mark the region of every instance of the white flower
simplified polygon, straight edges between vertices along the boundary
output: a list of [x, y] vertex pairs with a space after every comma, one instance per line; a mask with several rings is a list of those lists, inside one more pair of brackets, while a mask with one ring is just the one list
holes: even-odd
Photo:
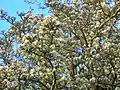
[[46, 70], [47, 72], [51, 72], [51, 70], [47, 68]]
[[33, 77], [35, 70], [33, 69], [31, 69], [30, 72], [30, 73]]
[[100, 23], [98, 20], [96, 23], [96, 27], [97, 27], [101, 24]]
[[55, 49], [55, 45], [53, 43], [50, 47], [51, 49]]
[[12, 33], [15, 31], [12, 29], [10, 29], [9, 32]]
[[93, 76], [90, 80], [90, 82], [95, 83], [96, 82], [96, 78], [94, 77]]
[[47, 19], [51, 17], [50, 15], [46, 16], [45, 15], [44, 19]]
[[18, 47], [20, 48], [24, 46], [24, 44], [19, 44]]
[[39, 30], [39, 34], [42, 34], [43, 32], [43, 30]]
[[24, 37], [23, 35], [22, 41], [24, 42], [26, 39], [25, 35]]
[[56, 25], [60, 25], [60, 21], [56, 21]]
[[24, 42], [25, 44], [29, 43], [29, 40], [25, 40]]
[[16, 37], [17, 41], [20, 41], [22, 39], [20, 37]]
[[24, 17], [26, 18], [30, 16], [30, 13], [26, 13]]
[[98, 52], [95, 57], [98, 59], [99, 57], [100, 59], [100, 54]]
[[28, 40], [26, 39], [28, 38], [32, 38], [31, 34], [27, 33], [29, 34], [24, 35], [22, 39], [22, 41]]
[[108, 48], [112, 45], [111, 44], [110, 42], [106, 42], [104, 45], [104, 48]]
[[24, 36], [27, 37], [31, 36], [32, 35], [28, 33]]
[[103, 8], [107, 6], [105, 2], [102, 2], [101, 4]]
[[11, 86], [11, 84], [8, 80], [7, 82], [7, 88], [10, 88]]
[[58, 20], [57, 19], [57, 17], [55, 17], [51, 20], [54, 21]]
[[24, 35], [24, 33], [21, 33], [22, 38]]
[[37, 45], [38, 41], [39, 40], [34, 40], [36, 41], [32, 42], [33, 45]]
[[38, 34], [32, 34], [33, 38], [34, 37]]
[[66, 41], [64, 39], [60, 37], [61, 38], [54, 38], [58, 41]]
[[0, 70], [2, 70], [4, 67], [5, 66], [0, 66]]

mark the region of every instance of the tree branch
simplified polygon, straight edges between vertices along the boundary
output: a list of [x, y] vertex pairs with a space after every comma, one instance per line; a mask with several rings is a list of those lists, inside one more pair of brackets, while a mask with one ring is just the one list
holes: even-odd
[[117, 78], [117, 73], [115, 71], [115, 67], [110, 59], [110, 64], [112, 67], [115, 73], [114, 72], [114, 76], [112, 82], [112, 90], [114, 88], [114, 84]]
[[115, 86], [119, 86], [120, 88], [120, 83], [119, 82], [113, 83], [115, 84], [109, 83], [103, 83], [99, 82], [98, 84], [106, 85]]
[[102, 11], [104, 15], [110, 17], [110, 15], [105, 12], [101, 4], [100, 0], [98, 0]]
[[[33, 78], [28, 78], [29, 81], [33, 82], [37, 82], [41, 84], [42, 86], [46, 88], [46, 90], [50, 90], [45, 84], [38, 79], [37, 80]], [[24, 77], [22, 78], [20, 78], [19, 81], [22, 80], [26, 81], [28, 80]]]
[[[102, 29], [105, 24], [115, 17], [118, 13], [119, 11], [120, 13], [120, 7], [117, 11], [116, 9], [116, 12], [109, 17], [102, 23], [101, 24], [99, 27], [97, 27], [98, 30]], [[91, 40], [91, 44], [92, 46], [93, 40], [99, 35], [97, 34], [102, 32], [101, 31], [97, 32], [97, 30], [95, 35]]]

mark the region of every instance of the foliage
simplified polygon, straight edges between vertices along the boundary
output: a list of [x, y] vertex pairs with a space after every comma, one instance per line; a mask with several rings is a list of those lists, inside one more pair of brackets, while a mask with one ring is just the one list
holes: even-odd
[[[28, 89], [33, 90], [31, 89], [46, 90], [69, 90], [67, 89], [76, 90], [97, 90], [108, 89], [112, 90], [115, 89], [119, 89], [120, 85], [120, 30], [116, 26], [119, 19], [120, 9], [120, 1], [114, 0], [115, 1], [109, 0], [65, 0], [60, 2], [59, 0], [47, 0], [45, 3], [46, 7], [50, 8], [52, 14], [48, 16], [44, 16], [39, 14], [35, 15], [31, 14], [32, 10], [25, 13], [18, 13], [22, 20], [14, 22], [6, 34], [10, 37], [2, 37], [1, 42], [5, 43], [7, 39], [11, 43], [12, 43], [10, 39], [11, 37], [18, 43], [19, 47], [16, 54], [18, 53], [21, 60], [16, 61], [14, 57], [12, 61], [6, 66], [1, 66], [0, 75], [0, 81], [1, 81], [0, 85], [1, 89]], [[8, 43], [6, 45], [1, 43], [1, 47], [9, 48]], [[114, 4], [109, 5], [111, 1]], [[13, 54], [9, 53], [8, 56]], [[20, 59], [17, 56], [16, 59]], [[7, 56], [2, 55], [6, 58]]]

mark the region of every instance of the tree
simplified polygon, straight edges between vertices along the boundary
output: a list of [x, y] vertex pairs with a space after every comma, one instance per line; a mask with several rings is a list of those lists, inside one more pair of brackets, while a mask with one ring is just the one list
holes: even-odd
[[[105, 89], [105, 90], [109, 89], [111, 90], [116, 89], [120, 87], [120, 31], [117, 25], [118, 20], [119, 22], [120, 6], [120, 1], [114, 0], [115, 1], [109, 0], [67, 0], [63, 3], [58, 0], [47, 0], [45, 3], [46, 7], [47, 7], [51, 10], [51, 14], [48, 16], [44, 16], [39, 14], [35, 15], [31, 15], [31, 11], [24, 13], [18, 13], [22, 20], [10, 24], [12, 24], [7, 33], [8, 36], [13, 37], [19, 46], [18, 51], [21, 57], [21, 62], [13, 60], [6, 66], [2, 66], [0, 71], [1, 81], [0, 85], [3, 90], [4, 88], [11, 89], [28, 89], [33, 90], [31, 89], [46, 90], [101, 90]], [[7, 85], [10, 84], [11, 86]]]

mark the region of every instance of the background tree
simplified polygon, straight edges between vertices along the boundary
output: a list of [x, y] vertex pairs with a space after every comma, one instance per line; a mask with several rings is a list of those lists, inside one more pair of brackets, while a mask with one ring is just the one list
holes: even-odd
[[[35, 15], [31, 14], [32, 10], [25, 13], [17, 13], [21, 17], [21, 21], [11, 22], [12, 26], [8, 29], [7, 35], [12, 36], [18, 44], [19, 46], [18, 50], [20, 54], [22, 61], [12, 61], [6, 66], [2, 66], [0, 71], [1, 81], [1, 87], [2, 89], [6, 88], [23, 89], [58, 90], [65, 90], [69, 89], [74, 90], [99, 90], [108, 89], [112, 90], [115, 89], [119, 89], [120, 85], [119, 79], [120, 79], [120, 37], [120, 32], [117, 26], [117, 23], [119, 19], [120, 7], [120, 1], [114, 0], [115, 1], [107, 0], [68, 0], [64, 1], [55, 0], [51, 1], [49, 0], [45, 0], [45, 6], [49, 8], [52, 13], [48, 16], [44, 16], [39, 14]], [[9, 21], [9, 19], [5, 18], [5, 20]], [[12, 86], [6, 85], [10, 83]], [[35, 0], [35, 2], [40, 3]], [[26, 2], [33, 3], [28, 1]]]

